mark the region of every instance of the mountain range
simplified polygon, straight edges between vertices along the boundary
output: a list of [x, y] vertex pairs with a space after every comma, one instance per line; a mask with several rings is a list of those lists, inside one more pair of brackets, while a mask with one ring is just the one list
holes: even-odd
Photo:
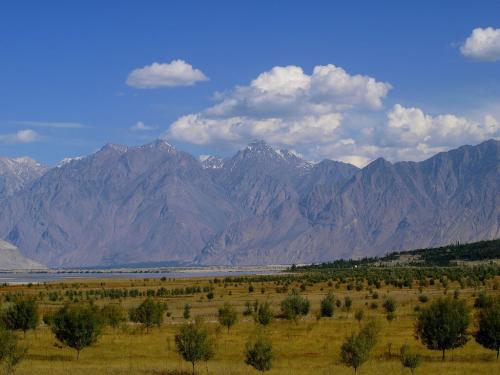
[[230, 158], [206, 157], [198, 159], [161, 140], [134, 148], [110, 144], [86, 157], [66, 161], [53, 168], [46, 168], [35, 162], [21, 163], [18, 170], [10, 165], [13, 159], [0, 158], [0, 238], [18, 247], [24, 256], [51, 267], [107, 266], [153, 262], [176, 264], [223, 265], [285, 264], [318, 262], [344, 258], [380, 255], [390, 251], [500, 238], [500, 141], [493, 140], [440, 153], [422, 162], [389, 162], [381, 158], [360, 169], [350, 164], [329, 160], [312, 164], [289, 150], [276, 149], [261, 141], [253, 142]]

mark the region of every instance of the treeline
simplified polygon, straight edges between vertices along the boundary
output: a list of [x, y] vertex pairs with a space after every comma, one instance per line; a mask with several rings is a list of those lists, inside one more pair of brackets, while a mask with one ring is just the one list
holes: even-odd
[[360, 267], [385, 265], [391, 262], [397, 261], [406, 256], [411, 256], [415, 258], [414, 260], [409, 262], [408, 265], [416, 267], [428, 267], [433, 266], [446, 267], [455, 265], [457, 261], [483, 261], [500, 259], [500, 239], [497, 240], [483, 241], [465, 244], [453, 244], [440, 247], [419, 249], [407, 251], [393, 252], [387, 255], [380, 257], [367, 257], [360, 259], [341, 259], [330, 262], [326, 262], [319, 264], [315, 264], [303, 266], [295, 266], [290, 267], [289, 271], [303, 271], [329, 269], [346, 269]]
[[[86, 300], [109, 299], [119, 299], [145, 297], [155, 297], [159, 298], [177, 296], [189, 296], [202, 293], [210, 293], [214, 287], [208, 286], [189, 286], [169, 289], [162, 287], [154, 289], [150, 288], [143, 290], [135, 288], [110, 288], [79, 290], [80, 289], [55, 290], [47, 292], [40, 292], [36, 298], [40, 300], [47, 300], [52, 302], [69, 301], [76, 302]], [[9, 302], [23, 295], [23, 293], [13, 293], [8, 292], [4, 294], [5, 301]]]
[[411, 288], [415, 286], [428, 286], [439, 282], [445, 286], [450, 282], [458, 282], [462, 288], [467, 287], [480, 287], [488, 280], [500, 275], [500, 266], [493, 264], [468, 267], [366, 267], [334, 269], [324, 267], [316, 268], [304, 268], [299, 272], [282, 275], [227, 277], [223, 279], [224, 284], [239, 283], [247, 283], [252, 284], [273, 282], [276, 286], [278, 293], [282, 292], [282, 287], [295, 283], [307, 285], [325, 282], [329, 282], [338, 287], [346, 283], [348, 289], [352, 289], [365, 283], [378, 288], [382, 285], [388, 285], [400, 288]]

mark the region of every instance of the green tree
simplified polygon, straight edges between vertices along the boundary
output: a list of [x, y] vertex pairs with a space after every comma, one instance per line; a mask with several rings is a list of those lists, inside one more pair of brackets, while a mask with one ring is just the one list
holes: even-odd
[[420, 366], [421, 362], [420, 356], [412, 351], [408, 344], [405, 344], [401, 347], [400, 352], [400, 360], [403, 367], [410, 369], [411, 373], [414, 374], [415, 369]]
[[294, 290], [281, 302], [281, 308], [283, 315], [286, 319], [296, 321], [299, 317], [307, 315], [309, 312], [310, 306], [310, 302], [306, 298], [301, 296], [298, 292]]
[[95, 306], [74, 304], [75, 305], [66, 305], [56, 312], [50, 321], [52, 330], [56, 338], [62, 343], [76, 350], [78, 360], [80, 351], [86, 347], [91, 345], [96, 342], [102, 331], [103, 322], [99, 312]]
[[480, 310], [478, 317], [478, 330], [475, 335], [475, 339], [479, 344], [488, 349], [495, 350], [497, 359], [499, 358], [500, 348], [500, 297], [491, 301], [484, 308]]
[[489, 296], [483, 291], [480, 291], [474, 302], [474, 307], [480, 309], [484, 308], [488, 306], [492, 303], [493, 299]]
[[226, 302], [218, 311], [218, 319], [220, 324], [226, 327], [229, 333], [230, 328], [237, 322], [238, 316], [236, 309], [233, 306]]
[[185, 320], [189, 320], [191, 316], [191, 306], [189, 304], [185, 304], [184, 306], [183, 317]]
[[125, 322], [127, 317], [124, 309], [118, 304], [107, 304], [102, 307], [100, 312], [103, 324], [109, 326], [113, 328], [117, 328], [121, 324]]
[[362, 309], [358, 309], [355, 313], [354, 318], [355, 316], [355, 318], [360, 324], [364, 317], [364, 310]]
[[386, 313], [386, 318], [390, 323], [395, 317], [395, 313], [397, 305], [395, 299], [392, 297], [387, 297], [383, 303], [383, 307]]
[[334, 313], [334, 310], [335, 296], [330, 292], [321, 300], [320, 305], [320, 315], [323, 317], [332, 317]]
[[39, 316], [38, 307], [36, 301], [32, 299], [21, 299], [13, 302], [13, 304], [3, 313], [2, 319], [6, 327], [7, 328], [13, 330], [22, 330], [25, 336], [27, 330], [31, 329], [35, 329], [37, 325], [39, 320]]
[[207, 330], [204, 324], [201, 320], [197, 319], [194, 323], [186, 323], [181, 326], [178, 332], [175, 336], [175, 343], [177, 352], [181, 355], [184, 360], [192, 364], [192, 374], [194, 375], [195, 371], [195, 366], [197, 362], [202, 361], [208, 362], [214, 355], [214, 343], [210, 338]]
[[167, 309], [166, 304], [159, 302], [155, 302], [150, 298], [146, 298], [138, 307], [131, 310], [129, 314], [131, 321], [143, 324], [146, 328], [146, 332], [155, 325], [159, 327], [163, 322], [164, 314]]
[[253, 367], [262, 373], [271, 369], [274, 355], [271, 342], [263, 336], [259, 335], [255, 341], [251, 342], [252, 341], [247, 342], [246, 346], [245, 355], [245, 363]]
[[418, 316], [415, 328], [416, 335], [426, 347], [432, 350], [442, 350], [442, 359], [444, 360], [446, 350], [461, 347], [467, 342], [468, 336], [466, 332], [470, 322], [470, 314], [464, 300], [456, 300], [448, 298], [440, 298], [432, 303], [430, 306], [421, 310]]
[[4, 328], [5, 327], [0, 327], [0, 362], [5, 364], [5, 368], [7, 375], [13, 372], [15, 367], [24, 357], [26, 353], [26, 348], [19, 346], [17, 337], [10, 331]]
[[349, 296], [345, 296], [344, 299], [344, 306], [347, 311], [351, 311], [350, 310], [352, 306], [352, 298]]
[[215, 343], [213, 339], [209, 336], [206, 343], [205, 344], [205, 348], [203, 352], [202, 359], [205, 363], [206, 371], [207, 375], [209, 374], [208, 363], [215, 355]]
[[243, 312], [244, 317], [245, 316], [249, 316], [253, 314], [253, 310], [252, 305], [250, 301], [246, 301], [245, 304], [245, 308]]
[[356, 374], [358, 368], [367, 361], [371, 353], [371, 352], [377, 341], [378, 332], [378, 328], [375, 322], [371, 321], [362, 328], [358, 334], [353, 334], [347, 338], [347, 339], [341, 346], [341, 361], [348, 366], [353, 368]]
[[255, 315], [255, 321], [259, 324], [265, 326], [269, 325], [272, 321], [274, 318], [269, 302], [267, 302], [259, 304], [257, 311]]

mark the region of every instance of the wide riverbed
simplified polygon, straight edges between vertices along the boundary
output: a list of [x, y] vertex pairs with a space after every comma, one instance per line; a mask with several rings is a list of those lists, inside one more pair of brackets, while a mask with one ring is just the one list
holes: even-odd
[[211, 267], [189, 268], [171, 268], [149, 269], [128, 269], [106, 270], [53, 270], [36, 272], [16, 271], [6, 271], [0, 272], [0, 283], [15, 284], [38, 283], [60, 281], [75, 279], [92, 279], [115, 278], [131, 279], [150, 278], [177, 278], [212, 277], [240, 276], [251, 275], [268, 275], [283, 272], [288, 266], [276, 266], [248, 267]]

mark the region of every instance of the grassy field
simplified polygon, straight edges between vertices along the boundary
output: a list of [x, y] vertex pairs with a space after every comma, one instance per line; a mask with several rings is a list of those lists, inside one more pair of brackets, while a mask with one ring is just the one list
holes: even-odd
[[[216, 357], [208, 363], [209, 374], [257, 374], [257, 371], [244, 364], [245, 342], [260, 329], [250, 317], [239, 316], [239, 321], [229, 332], [217, 324], [217, 310], [225, 302], [230, 302], [242, 313], [246, 301], [269, 301], [275, 312], [279, 313], [279, 303], [287, 294], [277, 292], [274, 282], [253, 283], [254, 292], [249, 293], [249, 283], [213, 283], [208, 279], [201, 279], [163, 280], [157, 279], [129, 280], [101, 279], [26, 286], [2, 286], [0, 293], [4, 296], [18, 294], [38, 296], [42, 313], [52, 311], [66, 303], [68, 299], [51, 301], [47, 298], [48, 292], [58, 291], [62, 296], [69, 291], [80, 291], [115, 288], [132, 288], [144, 291], [163, 287], [169, 289], [193, 286], [214, 288], [214, 298], [210, 301], [203, 292], [188, 296], [168, 296], [160, 299], [168, 303], [169, 316], [161, 327], [147, 333], [138, 325], [129, 322], [116, 329], [107, 328], [96, 344], [82, 351], [80, 359], [76, 360], [74, 351], [59, 345], [49, 329], [43, 323], [34, 331], [29, 331], [24, 338], [19, 334], [21, 343], [28, 348], [27, 356], [16, 369], [16, 374], [70, 375], [111, 374], [181, 374], [190, 370], [190, 364], [185, 363], [175, 351], [174, 336], [180, 324], [185, 321], [182, 317], [185, 303], [192, 305], [191, 316], [203, 316], [217, 339]], [[340, 346], [347, 335], [358, 330], [360, 324], [353, 318], [356, 309], [364, 309], [366, 317], [375, 317], [381, 326], [379, 341], [370, 360], [358, 370], [358, 374], [410, 374], [409, 370], [402, 368], [397, 355], [401, 346], [408, 342], [422, 357], [423, 361], [416, 374], [500, 374], [500, 361], [495, 360], [495, 353], [481, 347], [472, 339], [462, 348], [447, 353], [446, 361], [441, 361], [441, 352], [427, 350], [414, 337], [415, 307], [428, 304], [435, 298], [443, 296], [445, 289], [439, 282], [422, 290], [430, 298], [427, 303], [418, 302], [419, 291], [417, 285], [410, 288], [395, 288], [386, 286], [370, 291], [367, 285], [360, 291], [348, 290], [343, 283], [337, 288], [327, 281], [306, 286], [302, 294], [311, 301], [310, 314], [296, 323], [278, 319], [264, 330], [272, 342], [276, 356], [271, 374], [303, 375], [308, 374], [354, 374], [353, 370], [340, 363]], [[351, 311], [336, 307], [334, 317], [317, 319], [320, 301], [331, 290], [341, 301], [347, 294], [354, 300]], [[471, 307], [479, 290], [484, 290], [490, 295], [498, 295], [498, 279], [489, 279], [480, 289], [460, 288], [458, 283], [449, 283], [447, 293], [453, 295], [455, 289], [459, 290], [459, 298], [464, 298]], [[385, 296], [391, 296], [397, 300], [396, 319], [390, 323], [386, 321], [382, 306]], [[145, 297], [115, 299], [103, 298], [95, 300], [97, 304], [118, 303], [127, 309], [138, 305]], [[198, 363], [197, 373], [205, 374], [207, 370], [204, 363]], [[300, 283], [292, 283], [288, 289], [300, 288]], [[372, 292], [378, 293], [378, 298], [374, 299]], [[372, 302], [378, 304], [377, 308], [371, 307]]]

